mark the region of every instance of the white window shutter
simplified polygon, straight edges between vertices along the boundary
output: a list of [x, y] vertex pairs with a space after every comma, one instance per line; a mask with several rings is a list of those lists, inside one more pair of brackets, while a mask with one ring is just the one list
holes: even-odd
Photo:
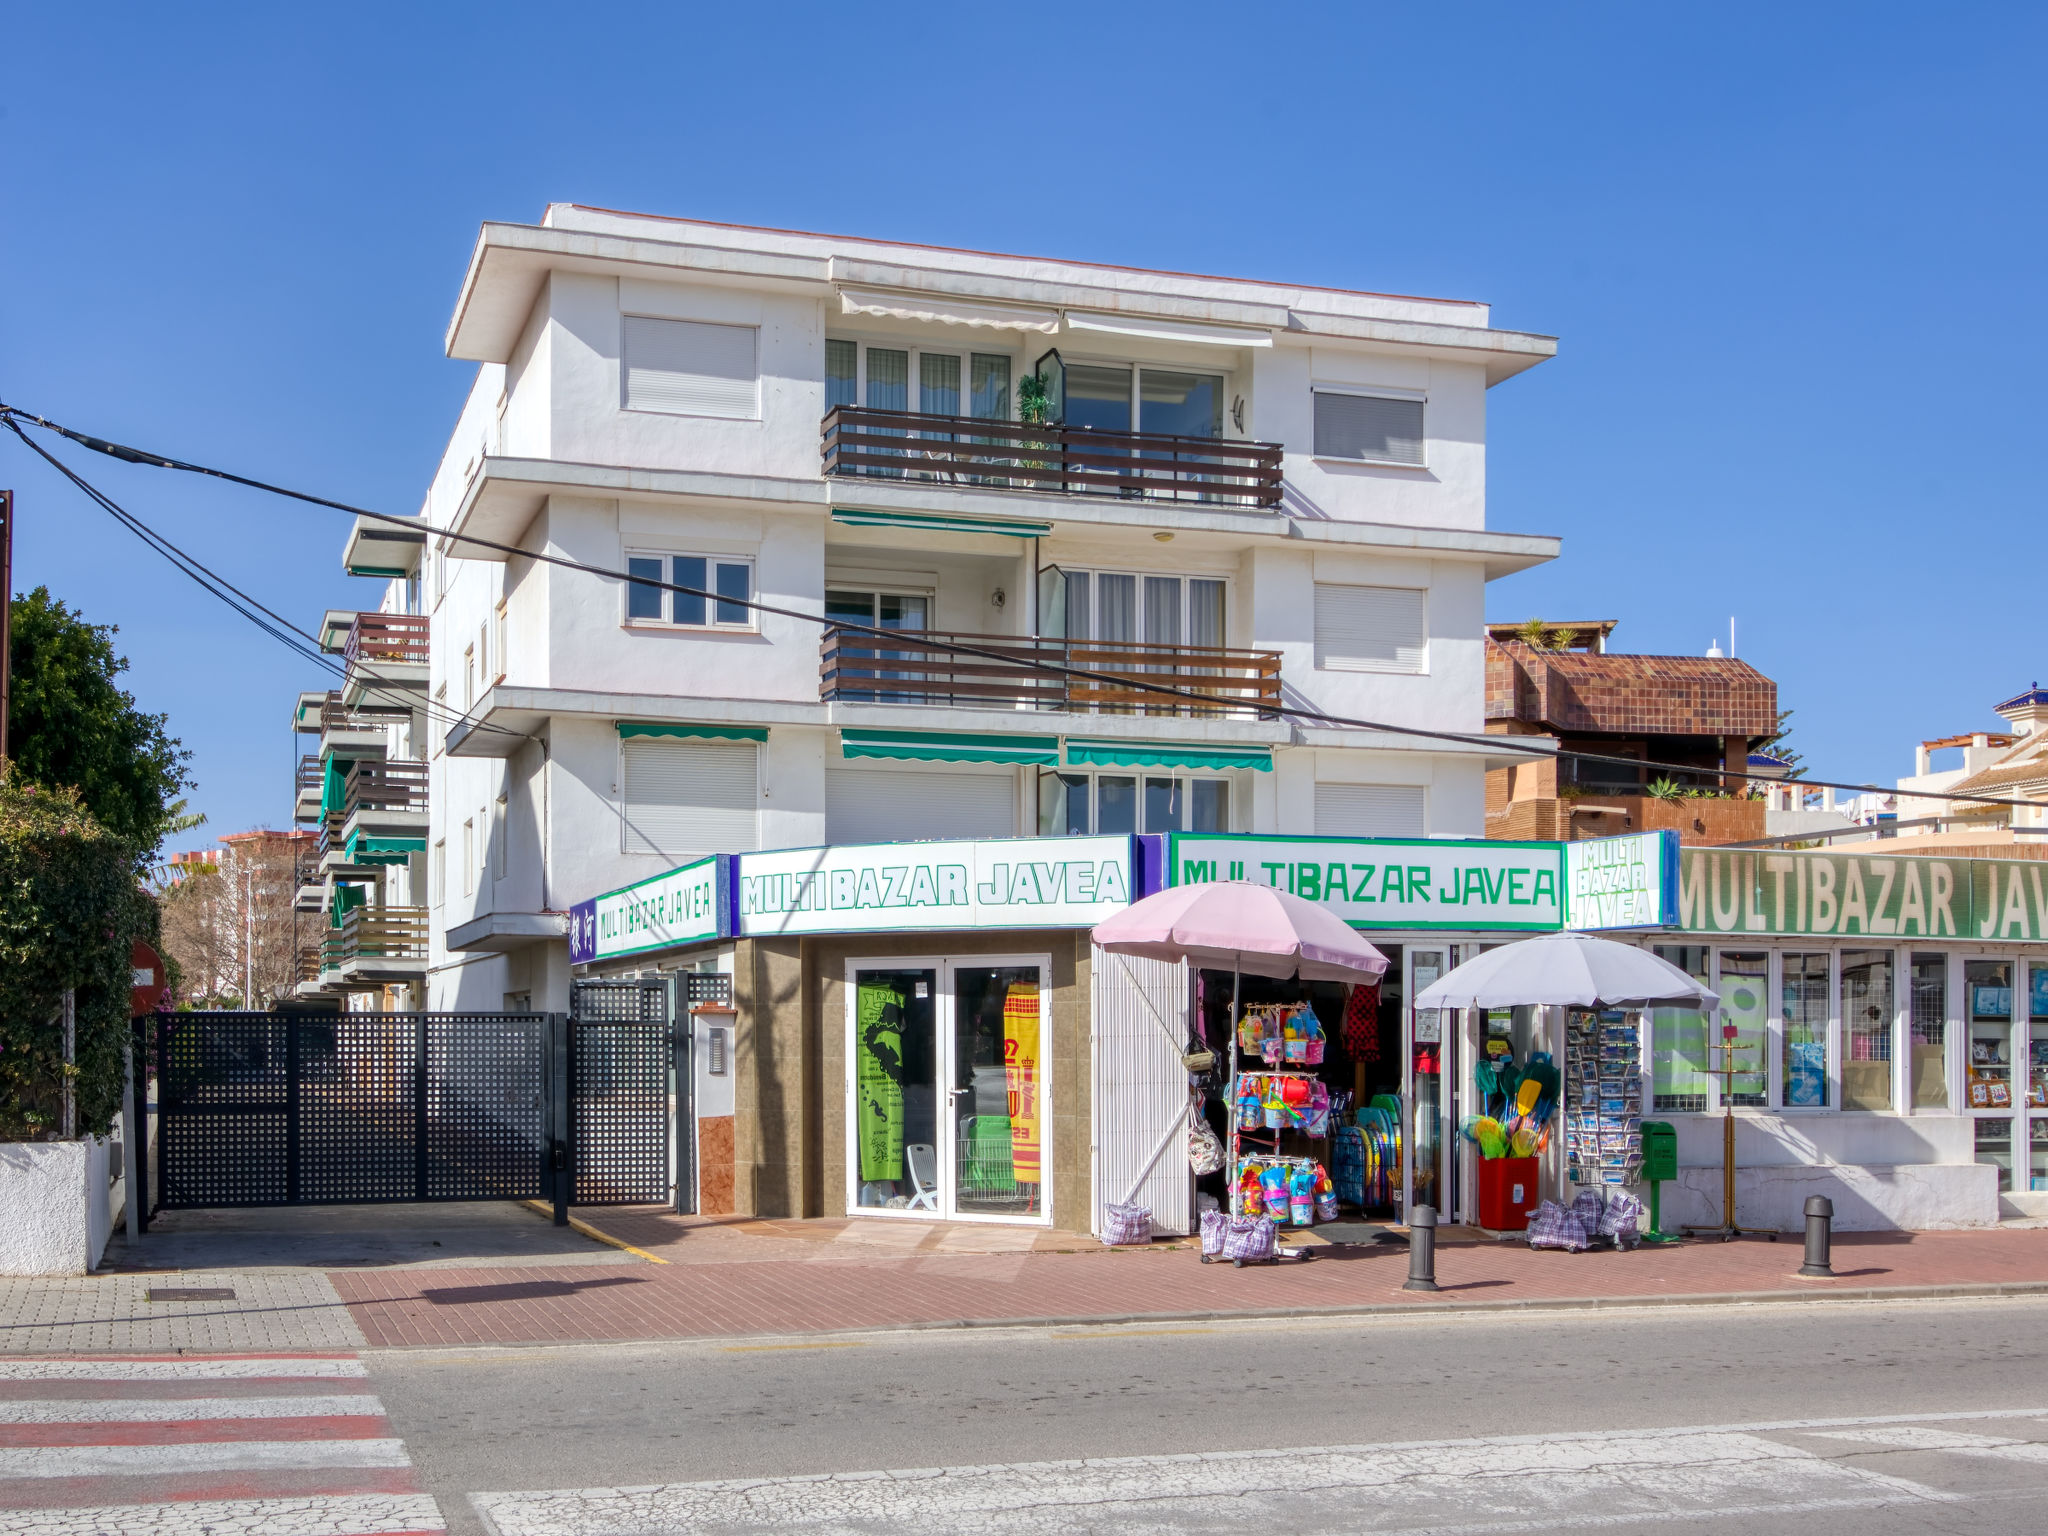
[[1423, 673], [1427, 666], [1425, 594], [1421, 589], [1319, 583], [1315, 584], [1315, 664], [1318, 669], [1408, 673]]
[[1014, 768], [975, 771], [964, 767], [941, 770], [897, 766], [858, 767], [829, 767], [827, 775], [827, 840], [835, 845], [901, 840], [1013, 837], [1018, 833], [1018, 795]]
[[713, 854], [751, 851], [758, 848], [758, 747], [753, 743], [695, 742], [664, 738], [641, 738], [623, 742], [624, 772], [622, 803], [624, 852], [651, 852], [678, 859]]
[[1364, 837], [1420, 837], [1426, 835], [1425, 789], [1420, 786], [1317, 783], [1315, 794], [1315, 831], [1318, 836]]
[[757, 331], [754, 327], [629, 316], [623, 318], [624, 403], [627, 409], [735, 419], [756, 419], [759, 415]]
[[1424, 405], [1421, 401], [1321, 390], [1314, 391], [1315, 456], [1419, 466], [1425, 463]]

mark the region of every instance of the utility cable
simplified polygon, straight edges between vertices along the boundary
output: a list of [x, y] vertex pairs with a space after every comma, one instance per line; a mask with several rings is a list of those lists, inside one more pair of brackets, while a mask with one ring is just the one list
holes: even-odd
[[[193, 463], [97, 438], [0, 401], [0, 418], [25, 420], [124, 462], [197, 474], [376, 521], [432, 534], [448, 545], [471, 545], [525, 560], [864, 635], [901, 645], [912, 639], [920, 648], [992, 661], [1044, 677], [1110, 683], [1170, 700], [1215, 708], [1248, 709], [1314, 726], [1355, 729], [1518, 754], [1531, 764], [1562, 759], [1770, 784], [1784, 781], [1773, 775], [1560, 748], [1553, 750], [1516, 745], [1513, 737], [1434, 730], [1345, 716], [1281, 704], [1247, 705], [1244, 700], [1048, 661], [1023, 661], [1008, 653], [959, 641], [941, 641], [909, 632], [859, 624], [619, 571], [482, 537], [424, 525], [419, 518], [375, 511], [208, 466]], [[1893, 796], [1906, 792], [1882, 786], [1803, 778], [1793, 781], [1803, 786]], [[1946, 792], [1926, 797], [2008, 807], [2033, 807], [2040, 802], [1982, 795]]]

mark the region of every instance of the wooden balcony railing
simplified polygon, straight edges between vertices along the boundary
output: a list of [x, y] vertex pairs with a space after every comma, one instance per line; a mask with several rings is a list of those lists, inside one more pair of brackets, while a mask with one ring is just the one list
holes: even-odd
[[344, 820], [362, 810], [427, 812], [428, 808], [428, 765], [423, 762], [399, 760], [360, 761], [352, 765], [344, 782], [342, 814]]
[[[1190, 645], [910, 631], [880, 641], [868, 634], [828, 624], [821, 645], [821, 697], [827, 701], [930, 704], [1199, 717], [1268, 718], [1281, 701], [1280, 653]], [[1183, 702], [1147, 690], [1142, 684], [1200, 692], [1216, 702]], [[1059, 677], [1034, 670], [1045, 663], [1106, 675], [1086, 678]], [[947, 642], [969, 645], [986, 654], [964, 655], [940, 647]]]
[[359, 662], [399, 662], [426, 665], [429, 659], [430, 620], [427, 615], [359, 613], [349, 631], [344, 650], [345, 661], [351, 669]]
[[305, 754], [300, 757], [295, 772], [295, 796], [310, 790], [316, 793], [323, 789], [324, 773], [322, 761], [317, 755]]
[[881, 477], [1022, 490], [1172, 499], [1271, 509], [1281, 500], [1283, 448], [1277, 444], [1142, 432], [1123, 432], [838, 405], [824, 419], [821, 437], [826, 475]]
[[323, 944], [316, 943], [303, 946], [298, 950], [296, 966], [296, 981], [303, 983], [318, 983], [323, 967]]
[[346, 914], [341, 932], [341, 957], [343, 962], [388, 962], [400, 960], [426, 960], [428, 951], [428, 912], [424, 907], [387, 907], [357, 907]]

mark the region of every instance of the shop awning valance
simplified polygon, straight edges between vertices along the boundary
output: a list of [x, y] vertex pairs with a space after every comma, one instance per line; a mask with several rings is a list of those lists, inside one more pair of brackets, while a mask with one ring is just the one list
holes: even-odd
[[1134, 742], [1067, 741], [1067, 761], [1074, 766], [1160, 767], [1213, 771], [1248, 769], [1271, 771], [1273, 758], [1269, 747], [1243, 747]]
[[872, 511], [860, 509], [834, 508], [830, 514], [834, 521], [853, 526], [895, 527], [930, 532], [988, 534], [1020, 538], [1039, 538], [1049, 534], [1054, 526], [1050, 522], [1009, 519], [958, 517], [940, 514]]
[[1008, 735], [848, 729], [841, 732], [843, 755], [847, 758], [873, 758], [907, 760], [1038, 765], [1056, 765], [1058, 760], [1058, 738], [1049, 736]]
[[684, 739], [766, 742], [769, 733], [765, 727], [680, 723], [621, 721], [616, 722], [617, 734], [622, 739], [641, 737], [666, 737]]
[[1060, 317], [1056, 311], [974, 303], [937, 295], [896, 294], [844, 288], [841, 293], [842, 313], [964, 326], [979, 329], [1008, 330], [1053, 334], [1059, 330]]

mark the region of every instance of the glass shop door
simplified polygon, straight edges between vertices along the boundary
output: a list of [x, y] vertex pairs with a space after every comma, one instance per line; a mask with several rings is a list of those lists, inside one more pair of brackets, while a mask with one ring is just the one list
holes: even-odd
[[1404, 1070], [1403, 1095], [1408, 1121], [1403, 1127], [1403, 1215], [1421, 1203], [1435, 1207], [1441, 1220], [1452, 1220], [1446, 1208], [1446, 1194], [1450, 1186], [1449, 1143], [1445, 1130], [1450, 1106], [1446, 1101], [1457, 1022], [1456, 1012], [1416, 1009], [1412, 1000], [1451, 968], [1451, 946], [1410, 945], [1404, 949]]

